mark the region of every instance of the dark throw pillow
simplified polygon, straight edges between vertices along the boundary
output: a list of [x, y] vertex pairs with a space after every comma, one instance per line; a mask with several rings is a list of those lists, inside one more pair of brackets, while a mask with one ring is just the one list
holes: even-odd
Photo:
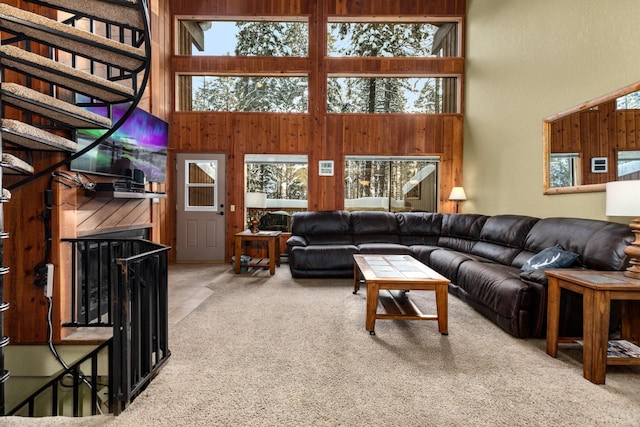
[[559, 244], [555, 246], [544, 249], [537, 254], [531, 257], [521, 268], [522, 271], [529, 271], [546, 269], [567, 267], [572, 265], [578, 258], [578, 254], [569, 251], [565, 251]]

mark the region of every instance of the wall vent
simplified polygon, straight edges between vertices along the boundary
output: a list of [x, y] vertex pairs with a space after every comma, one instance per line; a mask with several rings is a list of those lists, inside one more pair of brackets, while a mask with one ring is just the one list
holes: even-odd
[[604, 173], [608, 172], [608, 158], [606, 157], [595, 157], [591, 159], [591, 172], [594, 173]]

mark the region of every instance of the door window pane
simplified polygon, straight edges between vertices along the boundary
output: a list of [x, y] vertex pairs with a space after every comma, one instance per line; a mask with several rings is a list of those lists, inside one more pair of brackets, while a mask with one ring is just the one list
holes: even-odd
[[185, 192], [185, 210], [213, 211], [217, 211], [217, 195], [218, 191], [217, 186], [217, 173], [218, 169], [217, 160], [209, 161], [187, 160], [185, 171], [187, 176], [185, 178], [186, 187]]

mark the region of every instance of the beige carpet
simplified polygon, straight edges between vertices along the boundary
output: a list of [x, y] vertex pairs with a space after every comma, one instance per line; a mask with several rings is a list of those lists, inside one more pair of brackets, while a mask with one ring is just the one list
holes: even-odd
[[[436, 322], [378, 321], [374, 338], [364, 329], [365, 289], [353, 296], [350, 279], [292, 280], [285, 264], [272, 278], [266, 271], [236, 277], [227, 267], [203, 266], [190, 280], [209, 280], [213, 295], [170, 331], [172, 358], [144, 393], [119, 417], [104, 416], [81, 419], [6, 419], [14, 425], [213, 426], [426, 426], [640, 426], [640, 368], [608, 367], [607, 385], [595, 385], [583, 379], [579, 351], [561, 349], [558, 360], [545, 355], [543, 339], [522, 340], [511, 337], [456, 298], [450, 295], [449, 336], [439, 335]], [[426, 310], [434, 306], [433, 293], [412, 291], [411, 296]]]

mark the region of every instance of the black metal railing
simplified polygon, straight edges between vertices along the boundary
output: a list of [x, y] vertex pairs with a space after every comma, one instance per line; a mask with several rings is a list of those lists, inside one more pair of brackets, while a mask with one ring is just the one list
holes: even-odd
[[[107, 362], [105, 367], [103, 361], [111, 360], [111, 356], [107, 358], [101, 357], [106, 351], [110, 355], [113, 349], [112, 340], [109, 340], [100, 345], [87, 355], [63, 371], [10, 410], [7, 415], [12, 415], [28, 417], [43, 416], [72, 416], [77, 417], [90, 414], [83, 409], [85, 401], [91, 408], [90, 415], [95, 415], [105, 412], [109, 412], [109, 408], [116, 406], [112, 395], [107, 391], [113, 389], [113, 376], [110, 371], [112, 365]], [[86, 368], [89, 364], [90, 374], [85, 374]], [[67, 397], [69, 389], [71, 393], [71, 398]], [[106, 396], [105, 400], [100, 399], [102, 395]], [[106, 389], [107, 393], [103, 393]]]
[[[112, 327], [113, 336], [76, 364], [70, 366], [8, 413], [27, 416], [61, 415], [57, 408], [71, 405], [73, 416], [89, 415], [80, 411], [83, 402], [90, 400], [92, 414], [107, 412], [119, 415], [128, 405], [151, 381], [170, 356], [168, 341], [168, 247], [142, 239], [113, 239], [80, 238], [61, 240], [71, 244], [72, 273], [71, 296], [73, 307], [70, 321], [64, 326], [85, 327]], [[59, 389], [62, 382], [73, 378], [72, 402], [68, 396], [60, 396]], [[102, 367], [100, 376], [97, 362], [98, 354], [108, 350], [108, 369]], [[80, 368], [91, 359], [91, 374], [87, 377]], [[97, 401], [99, 390], [104, 399]], [[91, 392], [88, 398], [87, 389]]]
[[114, 331], [113, 339], [114, 355], [112, 366], [116, 389], [114, 390], [116, 407], [111, 411], [117, 415], [147, 386], [170, 356], [168, 344], [168, 269], [167, 252], [171, 248], [140, 240], [140, 249], [144, 248], [146, 252], [124, 258], [119, 258], [115, 260], [120, 269], [118, 277], [118, 285], [115, 290]]

